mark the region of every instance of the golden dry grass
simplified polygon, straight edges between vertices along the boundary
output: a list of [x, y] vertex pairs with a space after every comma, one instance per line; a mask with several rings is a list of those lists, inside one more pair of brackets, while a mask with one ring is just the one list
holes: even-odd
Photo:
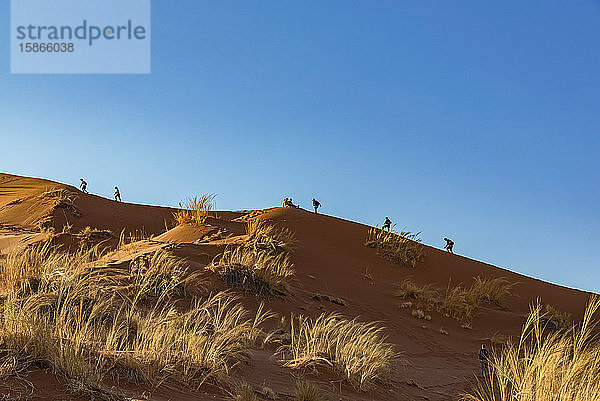
[[385, 382], [394, 367], [394, 363], [398, 356], [393, 345], [386, 342], [381, 328], [372, 323], [364, 323], [345, 319], [335, 314], [326, 315], [322, 314], [314, 320], [303, 316], [291, 319], [291, 341], [289, 345], [285, 345], [280, 348], [285, 366], [296, 368], [315, 368], [319, 366], [327, 366], [331, 368], [356, 388], [362, 390], [367, 390], [377, 383]]
[[533, 306], [518, 341], [509, 341], [498, 353], [491, 365], [491, 373], [483, 380], [478, 381], [471, 391], [463, 395], [462, 399], [469, 401], [600, 401], [600, 344], [598, 336], [598, 323], [594, 317], [600, 306], [600, 298], [593, 296], [589, 302], [581, 323], [570, 330], [548, 333], [542, 321], [546, 317], [540, 304]]
[[388, 232], [377, 228], [373, 228], [369, 230], [364, 246], [375, 248], [380, 255], [393, 263], [413, 268], [423, 261], [426, 255], [425, 247], [421, 243], [419, 237], [420, 233], [400, 232], [402, 233]]
[[45, 192], [38, 196], [38, 199], [43, 202], [50, 202], [52, 207], [56, 209], [62, 209], [69, 212], [73, 215], [77, 217], [81, 216], [81, 213], [74, 203], [77, 197], [65, 189], [61, 188], [54, 187], [46, 190]]
[[477, 276], [470, 287], [464, 287], [460, 284], [453, 287], [448, 287], [446, 293], [442, 297], [432, 284], [419, 285], [409, 279], [405, 279], [399, 286], [394, 295], [414, 301], [406, 307], [412, 307], [413, 303], [428, 310], [435, 309], [446, 315], [462, 322], [469, 322], [482, 305], [487, 304], [500, 307], [504, 299], [512, 294], [512, 290], [515, 284], [502, 277], [498, 278], [484, 278]]
[[274, 256], [268, 252], [245, 247], [238, 247], [233, 249], [226, 250], [213, 264], [215, 270], [227, 286], [231, 288], [242, 288], [246, 294], [255, 295], [263, 297], [280, 296], [286, 295], [289, 291], [289, 282], [294, 274], [293, 266], [287, 253], [282, 253]]
[[195, 196], [179, 204], [179, 210], [173, 214], [175, 220], [177, 224], [181, 225], [188, 224], [186, 225], [199, 226], [205, 224], [207, 218], [215, 206], [214, 202], [216, 195], [214, 194], [202, 194], [204, 195]]
[[328, 399], [316, 384], [303, 380], [297, 380], [295, 388], [294, 401], [325, 401]]
[[252, 249], [266, 251], [273, 254], [278, 254], [284, 252], [291, 252], [295, 248], [297, 241], [292, 231], [287, 228], [281, 228], [262, 220], [255, 218], [248, 220], [246, 228], [248, 237], [244, 246], [254, 248]]
[[92, 228], [89, 226], [87, 226], [76, 235], [81, 240], [89, 244], [95, 244], [112, 238], [112, 233], [108, 230], [100, 229], [96, 228]]
[[235, 389], [235, 392], [231, 398], [235, 401], [259, 401], [253, 388], [248, 384], [244, 382], [240, 382], [242, 383], [238, 383]]
[[569, 328], [571, 324], [571, 316], [569, 313], [561, 311], [557, 308], [550, 305], [546, 305], [545, 309], [545, 313], [542, 318], [543, 322], [542, 323], [546, 325], [548, 329], [559, 330], [565, 330]]
[[[92, 267], [99, 254], [91, 250], [74, 254], [61, 254], [45, 245], [28, 248], [23, 252], [10, 255], [0, 263], [0, 276], [5, 295], [0, 322], [0, 342], [7, 351], [5, 355], [20, 355], [19, 364], [8, 358], [0, 359], [0, 367], [6, 375], [31, 363], [38, 363], [49, 366], [50, 370], [69, 379], [75, 391], [92, 393], [103, 390], [100, 383], [119, 376], [128, 381], [143, 382], [153, 387], [166, 383], [176, 383], [195, 388], [208, 380], [217, 381], [226, 376], [235, 364], [248, 360], [251, 350], [262, 333], [260, 326], [272, 316], [260, 306], [253, 316], [229, 293], [216, 293], [204, 299], [196, 299], [185, 309], [177, 308], [171, 298], [180, 294], [185, 272], [182, 262], [161, 250], [124, 268]], [[152, 303], [140, 302], [145, 298], [152, 298]]]
[[408, 299], [414, 299], [414, 300], [430, 302], [435, 301], [439, 297], [439, 293], [432, 284], [419, 285], [409, 279], [405, 279], [394, 293], [394, 295], [400, 297]]

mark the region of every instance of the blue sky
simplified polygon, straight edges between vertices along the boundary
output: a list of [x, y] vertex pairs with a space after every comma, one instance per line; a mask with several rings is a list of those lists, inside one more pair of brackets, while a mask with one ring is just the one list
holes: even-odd
[[216, 193], [219, 209], [263, 208], [278, 205], [286, 195], [308, 208], [313, 195], [322, 201], [324, 213], [378, 225], [387, 214], [401, 228], [422, 232], [424, 242], [441, 248], [444, 235], [455, 240], [458, 253], [553, 282], [599, 292], [600, 160], [600, 1], [489, 2], [473, 1], [434, 2], [362, 1], [246, 2], [152, 1], [152, 73], [148, 75], [9, 75], [9, 1], [0, 0], [0, 13], [4, 22], [0, 31], [0, 171], [44, 177], [76, 185], [85, 176], [93, 193], [110, 196], [114, 185], [120, 186], [124, 200], [170, 206], [195, 193]]

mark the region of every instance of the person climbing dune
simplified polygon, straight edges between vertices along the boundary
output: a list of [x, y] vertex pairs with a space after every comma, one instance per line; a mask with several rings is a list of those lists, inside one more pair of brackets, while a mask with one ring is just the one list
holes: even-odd
[[117, 186], [115, 186], [115, 190], [114, 195], [115, 200], [122, 203], [121, 196], [120, 192]]
[[312, 201], [315, 213], [317, 214], [318, 212], [318, 208], [322, 206], [321, 205], [319, 201], [313, 198]]
[[382, 230], [385, 230], [387, 227], [388, 233], [391, 229], [391, 226], [392, 222], [389, 218], [389, 217], [386, 216], [384, 222], [383, 227], [382, 225]]
[[445, 242], [446, 240], [446, 244], [444, 248], [444, 250], [445, 248], [448, 252], [453, 253], [453, 250], [454, 242], [448, 238], [444, 238]]
[[86, 181], [82, 178], [79, 180], [81, 181], [80, 186], [81, 191], [85, 193], [88, 193], [87, 189], [87, 185], [88, 185]]

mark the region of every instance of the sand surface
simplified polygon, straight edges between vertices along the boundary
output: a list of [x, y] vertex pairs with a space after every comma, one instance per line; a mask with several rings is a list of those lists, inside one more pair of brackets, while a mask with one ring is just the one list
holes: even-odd
[[[264, 301], [270, 310], [282, 315], [297, 314], [317, 316], [322, 313], [337, 312], [349, 318], [367, 322], [380, 322], [388, 339], [401, 353], [402, 361], [389, 384], [367, 393], [359, 392], [326, 371], [315, 372], [308, 377], [329, 392], [330, 400], [453, 400], [468, 387], [479, 370], [477, 353], [482, 343], [492, 346], [490, 340], [494, 335], [517, 336], [531, 303], [539, 298], [543, 303], [554, 305], [576, 317], [580, 317], [590, 294], [548, 283], [428, 246], [425, 261], [414, 268], [399, 267], [385, 260], [373, 249], [363, 246], [369, 227], [350, 221], [293, 208], [274, 208], [261, 211], [218, 212], [209, 219], [206, 227], [175, 226], [172, 208], [121, 203], [91, 194], [85, 194], [73, 187], [46, 180], [0, 174], [0, 256], [49, 238], [66, 249], [75, 249], [80, 245], [78, 234], [87, 227], [110, 231], [114, 244], [121, 234], [139, 236], [140, 241], [135, 241], [122, 251], [99, 263], [112, 264], [126, 263], [138, 255], [166, 246], [176, 255], [185, 259], [193, 271], [204, 269], [226, 246], [243, 241], [245, 234], [245, 218], [251, 215], [290, 229], [299, 240], [292, 259], [296, 273], [291, 288], [293, 295], [283, 298]], [[462, 328], [459, 322], [432, 310], [430, 322], [411, 316], [410, 308], [401, 308], [402, 300], [392, 294], [406, 277], [420, 284], [434, 284], [442, 293], [450, 283], [468, 285], [477, 277], [504, 277], [515, 283], [514, 296], [507, 298], [503, 308], [485, 306], [473, 320], [471, 329]], [[282, 367], [271, 347], [255, 350], [251, 363], [237, 367], [233, 373], [257, 387], [267, 385], [279, 394], [279, 399], [290, 399], [298, 372]], [[0, 390], [1, 394], [14, 394], [24, 387], [33, 400], [80, 399], [68, 391], [64, 379], [39, 368], [32, 368], [22, 377], [8, 380]], [[224, 392], [209, 386], [198, 391], [158, 389], [147, 397], [158, 400], [211, 400], [229, 398]], [[65, 190], [70, 200], [57, 205], [54, 198], [43, 195], [56, 190]], [[261, 301], [251, 296], [242, 296], [242, 303], [255, 310]], [[318, 293], [343, 300], [343, 305], [315, 298]], [[214, 291], [226, 289], [218, 279], [213, 279]], [[130, 388], [131, 395], [140, 394], [144, 389]], [[440, 334], [442, 328], [449, 334]]]

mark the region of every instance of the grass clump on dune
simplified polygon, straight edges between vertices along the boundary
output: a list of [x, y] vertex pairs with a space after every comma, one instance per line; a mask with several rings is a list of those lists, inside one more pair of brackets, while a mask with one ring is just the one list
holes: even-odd
[[[90, 250], [76, 254], [60, 254], [46, 245], [29, 248], [22, 252], [10, 255], [0, 262], [0, 279], [5, 293], [0, 322], [0, 342], [7, 351], [0, 356], [0, 367], [9, 374], [33, 363], [48, 366], [50, 370], [69, 379], [74, 391], [93, 393], [103, 389], [101, 384], [115, 379], [158, 386], [164, 383], [176, 383], [195, 388], [208, 380], [217, 381], [228, 374], [233, 365], [247, 360], [261, 331], [260, 327], [271, 315], [260, 307], [254, 317], [229, 293], [218, 293], [203, 299], [195, 299], [185, 308], [178, 307], [172, 298], [178, 295], [185, 271], [181, 261], [161, 251], [156, 252], [143, 261], [136, 261], [126, 267], [94, 267], [97, 256]], [[19, 355], [17, 365], [8, 357]], [[146, 298], [153, 302], [139, 302]]]
[[255, 218], [248, 220], [246, 229], [248, 236], [244, 246], [250, 247], [256, 250], [262, 250], [274, 254], [278, 254], [284, 252], [291, 252], [294, 248], [297, 242], [293, 233], [288, 228], [280, 228], [263, 220], [260, 220]]
[[303, 380], [297, 380], [295, 388], [294, 401], [325, 401], [328, 399], [322, 392], [318, 386], [313, 383]]
[[511, 283], [505, 277], [493, 278], [484, 278], [477, 276], [474, 280], [470, 287], [466, 288], [459, 284], [453, 288], [449, 288], [444, 298], [441, 303], [441, 310], [448, 315], [460, 321], [469, 321], [480, 307], [485, 304], [490, 304], [501, 308], [503, 299], [513, 294], [512, 290], [516, 283]]
[[503, 299], [508, 296], [512, 295], [512, 290], [516, 284], [503, 277], [493, 278], [484, 278], [477, 276], [469, 289], [470, 297], [474, 299], [477, 304], [485, 303], [492, 304], [501, 307]]
[[173, 213], [174, 218], [178, 225], [185, 225], [199, 226], [204, 225], [209, 214], [215, 207], [214, 200], [216, 196], [215, 194], [205, 194], [191, 198], [179, 204], [179, 210]]
[[393, 263], [413, 268], [423, 261], [425, 257], [425, 248], [419, 238], [420, 233], [400, 232], [402, 233], [389, 232], [376, 228], [371, 228], [368, 233], [367, 237], [365, 241], [365, 246], [375, 248], [380, 255], [389, 261]]
[[595, 401], [600, 400], [600, 340], [598, 336], [598, 322], [593, 318], [600, 307], [600, 298], [593, 296], [589, 302], [581, 323], [572, 329], [558, 332], [547, 332], [543, 321], [547, 316], [540, 305], [533, 306], [517, 342], [510, 341], [499, 351], [491, 365], [488, 377], [477, 383], [471, 391], [463, 395], [462, 399], [468, 401], [565, 401], [582, 400]]
[[133, 293], [135, 294], [136, 298], [154, 297], [159, 299], [165, 296], [183, 295], [185, 290], [185, 277], [187, 273], [187, 268], [184, 261], [163, 250], [158, 250], [150, 255], [145, 255], [135, 259], [130, 263], [129, 270], [129, 275]]
[[37, 197], [43, 202], [48, 201], [52, 202], [52, 207], [56, 209], [62, 209], [69, 212], [76, 217], [80, 217], [81, 213], [74, 203], [76, 198], [76, 196], [70, 193], [64, 188], [58, 188], [54, 187], [49, 189]]
[[284, 253], [274, 256], [266, 252], [244, 247], [239, 247], [234, 249], [226, 250], [213, 265], [215, 270], [227, 286], [232, 288], [241, 287], [246, 294], [256, 295], [261, 297], [282, 296], [289, 292], [289, 281], [294, 275], [293, 267], [288, 254]]
[[543, 324], [550, 330], [565, 330], [569, 328], [571, 323], [571, 316], [569, 313], [561, 311], [551, 305], [546, 305], [544, 315], [541, 319]]
[[420, 301], [431, 302], [435, 301], [439, 295], [438, 291], [430, 284], [423, 285], [419, 285], [409, 279], [405, 279], [394, 293], [395, 296], [398, 296], [403, 298], [416, 300]]
[[485, 304], [501, 307], [504, 299], [512, 294], [512, 289], [517, 284], [509, 282], [506, 278], [484, 278], [477, 276], [474, 280], [470, 287], [464, 287], [460, 284], [453, 287], [449, 287], [442, 298], [439, 293], [431, 284], [420, 285], [408, 279], [404, 280], [399, 286], [394, 295], [411, 300], [428, 310], [434, 309], [446, 315], [462, 322], [470, 322], [477, 311]]
[[246, 294], [267, 298], [273, 296], [284, 296], [290, 291], [289, 284], [294, 274], [293, 266], [290, 259], [290, 252], [296, 244], [296, 240], [292, 232], [288, 229], [278, 227], [258, 219], [250, 219], [247, 224], [248, 237], [241, 245], [226, 249], [224, 253], [215, 258], [212, 267], [219, 275], [224, 283], [231, 288], [242, 288]]
[[285, 366], [296, 368], [315, 368], [319, 366], [328, 366], [359, 390], [367, 390], [376, 384], [384, 382], [392, 371], [397, 355], [393, 345], [386, 342], [382, 334], [382, 329], [373, 324], [361, 323], [354, 320], [347, 320], [336, 314], [323, 315], [313, 319], [301, 316], [296, 319], [291, 318], [291, 341], [289, 345], [282, 346], [280, 350], [283, 356]]

